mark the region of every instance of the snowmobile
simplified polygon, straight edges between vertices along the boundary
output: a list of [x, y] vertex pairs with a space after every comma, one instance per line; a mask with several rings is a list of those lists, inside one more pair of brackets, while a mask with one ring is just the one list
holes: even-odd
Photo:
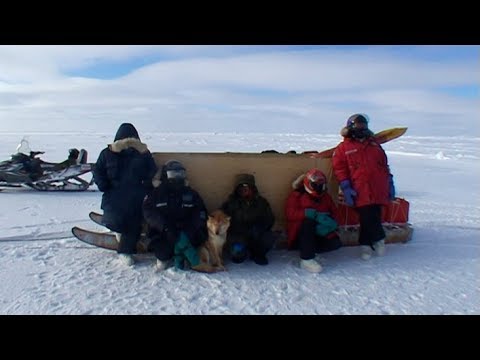
[[23, 138], [21, 142], [18, 146], [16, 153], [12, 155], [10, 160], [0, 162], [0, 187], [27, 187], [42, 191], [82, 191], [87, 190], [89, 186], [93, 184], [93, 178], [89, 181], [79, 177], [92, 171], [94, 163], [87, 163], [88, 152], [84, 149], [79, 150], [75, 148], [69, 150], [69, 156], [65, 161], [57, 163], [47, 162], [38, 157], [45, 153], [42, 151], [31, 151], [28, 142]]

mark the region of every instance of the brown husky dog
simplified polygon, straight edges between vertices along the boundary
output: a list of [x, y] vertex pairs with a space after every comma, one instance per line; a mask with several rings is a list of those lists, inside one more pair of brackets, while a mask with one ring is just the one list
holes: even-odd
[[225, 214], [222, 210], [214, 210], [208, 217], [207, 223], [208, 233], [208, 240], [200, 247], [199, 252], [201, 263], [209, 264], [215, 267], [219, 270], [224, 270], [223, 257], [223, 248], [226, 242], [227, 231], [230, 225], [230, 217]]

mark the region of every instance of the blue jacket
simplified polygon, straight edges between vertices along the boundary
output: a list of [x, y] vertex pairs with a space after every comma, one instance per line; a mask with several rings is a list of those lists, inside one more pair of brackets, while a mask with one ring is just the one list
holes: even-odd
[[143, 220], [142, 213], [142, 203], [145, 196], [152, 188], [152, 179], [158, 169], [150, 152], [145, 144], [141, 142], [135, 129], [132, 124], [122, 124], [118, 130], [114, 142], [103, 149], [98, 158], [93, 171], [95, 181], [99, 190], [103, 192], [101, 207], [104, 211], [103, 221], [109, 229], [122, 233], [133, 226], [140, 226]]

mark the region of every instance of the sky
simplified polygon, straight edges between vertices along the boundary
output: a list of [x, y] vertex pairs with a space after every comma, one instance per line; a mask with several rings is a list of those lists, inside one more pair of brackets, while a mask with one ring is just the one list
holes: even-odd
[[[404, 244], [389, 244], [384, 258], [374, 257], [368, 262], [359, 259], [359, 247], [347, 247], [317, 256], [323, 267], [320, 274], [308, 273], [299, 267], [299, 252], [275, 249], [268, 253], [270, 264], [261, 267], [250, 261], [235, 265], [226, 259], [227, 272], [207, 274], [169, 269], [160, 273], [154, 272], [155, 258], [150, 254], [137, 256], [135, 266], [130, 268], [120, 263], [115, 252], [86, 245], [71, 236], [71, 227], [76, 226], [94, 230], [105, 230], [88, 219], [89, 211], [100, 211], [101, 194], [94, 184], [88, 191], [71, 193], [51, 193], [25, 189], [6, 189], [0, 192], [0, 315], [27, 314], [77, 315], [114, 314], [273, 315], [363, 314], [382, 315], [480, 315], [480, 177], [479, 154], [480, 138], [450, 135], [420, 136], [408, 133], [384, 145], [395, 181], [397, 196], [410, 202], [409, 220], [414, 230], [412, 240]], [[329, 148], [340, 141], [338, 133], [312, 134], [166, 133], [140, 134], [154, 151], [179, 151], [206, 152], [229, 151], [254, 152], [274, 148], [282, 152], [294, 149], [298, 151]], [[21, 138], [26, 135], [32, 149], [46, 151], [41, 157], [47, 161], [59, 161], [65, 159], [72, 144], [86, 148], [92, 162], [111, 139], [112, 133], [87, 132], [72, 128], [69, 132], [31, 132], [20, 125], [18, 132], [0, 133], [0, 160], [7, 159]], [[206, 163], [205, 174], [216, 174]]]
[[122, 122], [132, 122], [143, 132], [331, 133], [337, 133], [351, 114], [359, 112], [370, 115], [372, 130], [380, 130], [397, 125], [406, 126], [416, 135], [480, 136], [478, 126], [471, 126], [480, 116], [480, 46], [417, 45], [413, 46], [289, 46], [267, 45], [244, 46], [202, 45], [163, 46], [71, 45], [0, 45], [0, 131], [15, 131], [21, 127], [34, 132], [65, 131], [80, 129], [88, 132], [97, 131], [114, 132]]

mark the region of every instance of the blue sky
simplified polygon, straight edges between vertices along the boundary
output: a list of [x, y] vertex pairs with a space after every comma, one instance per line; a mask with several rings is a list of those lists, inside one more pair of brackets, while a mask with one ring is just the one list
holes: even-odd
[[317, 133], [321, 132], [336, 133], [349, 115], [356, 112], [368, 113], [372, 121], [371, 126], [380, 129], [402, 124], [419, 134], [427, 134], [435, 123], [435, 131], [442, 132], [442, 127], [451, 134], [453, 124], [458, 134], [479, 135], [478, 131], [466, 131], [473, 118], [479, 118], [480, 46], [239, 46], [82, 46], [37, 46], [0, 46], [0, 120], [4, 131], [21, 126], [45, 131], [55, 121], [61, 129], [67, 130], [80, 120], [87, 129], [113, 131], [121, 122], [131, 121], [147, 131], [193, 131]]

